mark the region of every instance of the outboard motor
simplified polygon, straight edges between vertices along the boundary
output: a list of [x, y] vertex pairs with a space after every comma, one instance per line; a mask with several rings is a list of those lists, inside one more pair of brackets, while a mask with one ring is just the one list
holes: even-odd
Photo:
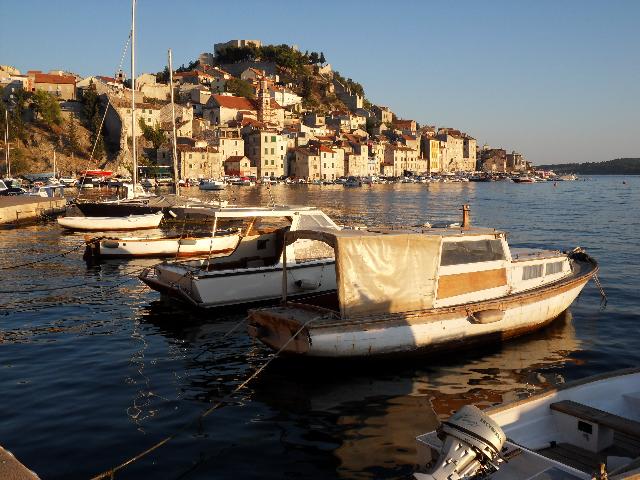
[[442, 424], [438, 431], [438, 436], [443, 439], [443, 443], [438, 460], [429, 473], [425, 474], [417, 473], [413, 476], [418, 480], [454, 480], [471, 478], [475, 475], [498, 469], [494, 462], [499, 456], [506, 439], [505, 434], [495, 421], [476, 407], [467, 405], [463, 407]]

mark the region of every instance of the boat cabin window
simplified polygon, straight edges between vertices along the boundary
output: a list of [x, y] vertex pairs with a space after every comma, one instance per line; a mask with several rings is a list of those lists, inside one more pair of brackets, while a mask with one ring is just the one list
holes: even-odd
[[543, 273], [543, 264], [537, 265], [523, 266], [523, 271], [522, 280], [528, 280], [536, 278], [541, 277]]
[[501, 240], [497, 239], [493, 240], [462, 241], [454, 242], [443, 242], [442, 251], [441, 265], [444, 266], [501, 260], [505, 259], [504, 251]]
[[260, 217], [255, 220], [250, 226], [248, 234], [251, 235], [256, 235], [274, 232], [274, 231], [283, 229], [291, 227], [291, 219], [287, 217]]
[[545, 269], [545, 275], [555, 274], [561, 272], [563, 269], [563, 263], [564, 262], [560, 261], [559, 262], [555, 262], [547, 263]]
[[303, 230], [314, 230], [318, 228], [324, 228], [333, 229], [334, 225], [325, 217], [322, 215], [317, 214], [315, 215], [301, 215], [299, 224], [298, 229]]

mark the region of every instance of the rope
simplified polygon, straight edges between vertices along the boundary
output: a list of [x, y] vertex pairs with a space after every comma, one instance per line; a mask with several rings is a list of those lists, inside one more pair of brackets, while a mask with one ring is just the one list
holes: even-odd
[[[98, 129], [94, 143], [91, 151], [90, 156], [87, 162], [90, 165], [92, 161], [98, 141], [99, 140], [107, 113], [110, 106], [110, 100], [109, 95], [106, 95], [107, 101], [107, 105], [105, 111], [101, 120], [99, 129]], [[122, 67], [132, 34], [131, 29], [130, 31], [124, 47], [122, 53], [119, 65], [116, 71], [120, 71]], [[82, 181], [78, 189], [77, 196], [73, 199], [76, 200], [80, 197], [82, 190], [86, 178], [86, 174], [82, 177]]]
[[302, 331], [308, 325], [321, 317], [317, 316], [304, 323], [282, 346], [279, 350], [272, 354], [266, 362], [257, 369], [244, 381], [231, 392], [223, 397], [221, 400], [204, 411], [198, 416], [182, 426], [175, 432], [164, 438], [150, 447], [123, 462], [118, 465], [91, 478], [91, 480], [101, 480], [107, 478], [115, 479], [115, 473], [151, 453], [178, 436], [188, 428], [205, 418], [214, 411], [229, 403], [232, 396], [245, 387], [265, 369]]
[[63, 252], [59, 254], [53, 255], [39, 259], [34, 261], [21, 264], [8, 266], [4, 267], [0, 267], [0, 270], [9, 270], [28, 266], [44, 262], [54, 258], [62, 257], [74, 252], [81, 248], [85, 247], [90, 244], [98, 242], [105, 237], [98, 237], [88, 242], [79, 245], [67, 251]]
[[597, 274], [597, 273], [593, 275], [594, 282], [599, 290], [599, 292], [601, 296], [601, 305], [602, 307], [606, 307], [608, 300], [599, 278]]

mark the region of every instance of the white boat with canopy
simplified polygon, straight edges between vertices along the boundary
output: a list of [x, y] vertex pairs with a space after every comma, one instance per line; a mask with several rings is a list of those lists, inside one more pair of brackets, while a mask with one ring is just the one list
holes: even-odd
[[446, 228], [290, 231], [284, 238], [285, 246], [302, 241], [322, 242], [334, 249], [337, 291], [295, 301], [288, 301], [288, 267], [283, 272], [283, 302], [281, 306], [254, 310], [249, 312], [249, 334], [275, 350], [321, 357], [347, 357], [405, 353], [421, 351], [427, 353], [480, 343], [499, 342], [544, 327], [568, 308], [597, 269], [596, 262], [579, 249], [568, 254], [553, 250], [513, 251], [508, 246], [505, 233], [497, 230], [470, 227], [466, 214], [462, 226]]
[[281, 295], [282, 267], [285, 262], [290, 270], [288, 289], [291, 295], [304, 295], [320, 293], [336, 289], [333, 251], [320, 242], [304, 240], [284, 246], [284, 236], [287, 231], [322, 229], [335, 232], [340, 228], [319, 209], [311, 207], [298, 207], [276, 206], [263, 208], [232, 208], [212, 209], [214, 228], [241, 227], [241, 238], [233, 252], [226, 256], [188, 261], [165, 262], [143, 272], [139, 278], [152, 288], [166, 295], [174, 297], [200, 308], [208, 308], [278, 299]]
[[134, 230], [158, 228], [159, 225], [163, 218], [163, 212], [138, 215], [132, 215], [121, 217], [86, 217], [82, 216], [68, 217], [59, 217], [57, 220], [59, 225], [66, 229], [82, 231], [102, 231], [125, 230]]
[[417, 480], [523, 480], [528, 479], [543, 480], [554, 479], [579, 480], [604, 479], [615, 480], [640, 478], [640, 369], [634, 368], [597, 376], [574, 382], [513, 403], [493, 407], [483, 412], [472, 406], [464, 406], [434, 431], [417, 437], [418, 468], [422, 472], [414, 475]]

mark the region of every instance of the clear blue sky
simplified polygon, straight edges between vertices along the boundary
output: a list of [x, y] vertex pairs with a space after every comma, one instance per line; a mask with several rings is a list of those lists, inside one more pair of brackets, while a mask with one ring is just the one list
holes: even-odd
[[[175, 65], [186, 63], [204, 51], [212, 51], [214, 43], [235, 38], [255, 38], [267, 43], [297, 44], [301, 50], [323, 51], [328, 61], [344, 75], [362, 83], [370, 101], [390, 106], [400, 117], [415, 119], [421, 123], [458, 128], [477, 138], [479, 143], [519, 150], [535, 163], [609, 160], [616, 157], [640, 155], [640, 2], [635, 0], [589, 1], [397, 1], [252, 1], [137, 0], [137, 72], [161, 70], [165, 65], [167, 48], [173, 48]], [[68, 0], [19, 2], [0, 0], [3, 21], [0, 30], [0, 63], [23, 69], [65, 69], [81, 74], [114, 74], [130, 27], [130, 2], [126, 0]]]

